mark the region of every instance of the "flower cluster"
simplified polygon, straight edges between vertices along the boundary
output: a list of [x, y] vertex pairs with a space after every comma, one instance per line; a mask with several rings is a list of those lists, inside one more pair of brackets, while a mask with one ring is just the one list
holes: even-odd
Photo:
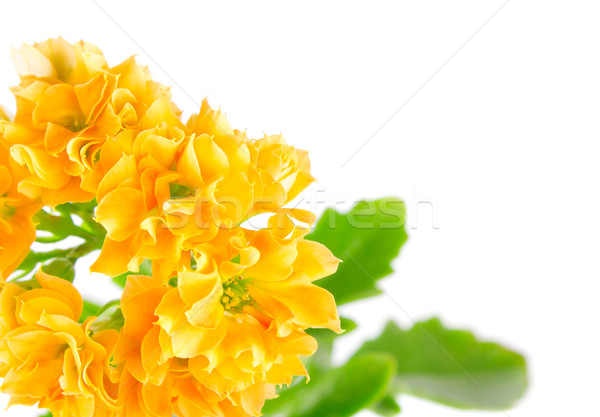
[[[4, 379], [0, 390], [11, 395], [11, 402], [49, 408], [55, 416], [259, 416], [265, 400], [274, 397], [276, 385], [290, 384], [294, 376], [308, 375], [299, 357], [313, 355], [318, 345], [305, 329], [326, 328], [341, 333], [334, 297], [313, 282], [336, 271], [338, 260], [321, 244], [304, 239], [314, 219], [312, 213], [284, 207], [313, 181], [307, 153], [289, 146], [280, 134], [251, 140], [244, 132], [231, 128], [224, 114], [203, 102], [200, 111], [184, 123], [167, 87], [152, 80], [147, 68], [138, 65], [133, 57], [114, 67], [109, 67], [100, 49], [88, 43], [69, 44], [64, 39], [52, 39], [39, 44], [23, 46], [12, 54], [22, 82], [12, 89], [18, 105], [14, 119], [0, 115], [0, 269], [3, 286], [0, 296], [0, 374]], [[34, 279], [23, 283], [7, 280], [27, 254], [35, 235], [33, 216], [41, 207], [88, 201], [97, 200], [95, 219], [106, 231], [103, 247], [91, 270], [111, 276], [129, 273], [123, 295], [109, 321], [105, 313], [81, 320], [82, 298], [70, 282], [38, 272]], [[245, 227], [246, 221], [256, 215], [269, 217], [265, 228]], [[150, 261], [152, 275], [139, 275], [141, 264]]]

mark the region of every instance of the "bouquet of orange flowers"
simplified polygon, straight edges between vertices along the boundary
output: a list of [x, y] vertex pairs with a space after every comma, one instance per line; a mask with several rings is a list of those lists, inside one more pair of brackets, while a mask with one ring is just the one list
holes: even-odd
[[[376, 294], [372, 283], [328, 277], [337, 271], [339, 260], [323, 243], [339, 249], [338, 257], [351, 260], [355, 236], [317, 231], [306, 239], [316, 219], [311, 212], [285, 206], [314, 181], [307, 152], [290, 147], [280, 134], [251, 140], [243, 131], [233, 129], [223, 113], [206, 103], [184, 123], [167, 87], [153, 80], [148, 70], [132, 57], [110, 67], [98, 47], [83, 41], [71, 44], [59, 38], [15, 50], [12, 55], [21, 80], [12, 90], [17, 101], [14, 118], [0, 113], [0, 363], [1, 391], [10, 396], [10, 404], [36, 405], [58, 416], [260, 416], [266, 400], [277, 397], [277, 388], [291, 385], [295, 377], [308, 377], [307, 367], [314, 371], [318, 392], [341, 372], [318, 357], [302, 362], [317, 351], [317, 338], [326, 350], [342, 329], [334, 297], [341, 303]], [[299, 404], [295, 398], [302, 398], [301, 385], [295, 384], [270, 405], [272, 414], [340, 416], [377, 405], [393, 411], [397, 361], [384, 347], [349, 362], [366, 383], [361, 392], [370, 392], [368, 369], [378, 369], [376, 391], [343, 412], [352, 399], [342, 400], [335, 415], [323, 409], [321, 400]], [[100, 306], [84, 300], [73, 283], [76, 260], [96, 250], [100, 252], [90, 271], [105, 274], [124, 287], [121, 299]], [[388, 230], [384, 264], [363, 268], [375, 281], [388, 273], [389, 263], [407, 237], [402, 226]], [[54, 244], [74, 236], [80, 243], [66, 249], [32, 250], [32, 245]], [[269, 218], [264, 228], [247, 227], [245, 221], [259, 214]], [[521, 357], [503, 349], [515, 368], [524, 369]], [[374, 214], [391, 213], [379, 207], [399, 200], [377, 201]], [[315, 328], [330, 329], [331, 333], [307, 330]], [[354, 327], [350, 321], [344, 321], [347, 331]], [[442, 326], [430, 321], [423, 326]], [[85, 276], [76, 280], [85, 286]]]

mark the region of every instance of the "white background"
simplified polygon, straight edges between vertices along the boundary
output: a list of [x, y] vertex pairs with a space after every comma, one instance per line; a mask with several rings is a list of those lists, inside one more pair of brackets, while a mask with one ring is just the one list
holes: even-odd
[[[410, 317], [385, 296], [342, 310], [359, 321], [363, 328], [346, 338], [338, 357], [346, 356], [363, 340], [376, 334], [390, 316], [409, 326], [412, 320], [438, 315], [450, 326], [474, 330], [481, 338], [499, 341], [525, 354], [530, 363], [531, 388], [517, 407], [504, 413], [463, 412], [403, 397], [404, 416], [598, 416], [599, 365], [598, 308], [600, 236], [600, 170], [598, 141], [600, 130], [600, 31], [598, 1], [542, 1], [510, 0], [478, 31], [503, 4], [503, 0], [361, 2], [261, 2], [101, 1], [101, 9], [92, 0], [7, 2], [3, 5], [0, 44], [1, 103], [15, 107], [7, 87], [18, 82], [9, 59], [9, 47], [61, 35], [72, 42], [82, 38], [101, 47], [112, 66], [134, 53], [150, 67], [156, 79], [173, 87], [175, 101], [190, 115], [204, 96], [227, 112], [233, 126], [255, 135], [283, 132], [291, 144], [311, 151], [313, 170], [326, 201], [350, 203], [359, 199], [396, 195], [407, 201], [410, 239], [395, 265], [396, 273], [382, 283], [385, 290]], [[101, 277], [92, 282], [79, 278], [97, 298], [110, 299], [115, 293]], [[31, 412], [13, 408], [6, 416], [27, 415]], [[305, 198], [314, 203], [315, 187]]]

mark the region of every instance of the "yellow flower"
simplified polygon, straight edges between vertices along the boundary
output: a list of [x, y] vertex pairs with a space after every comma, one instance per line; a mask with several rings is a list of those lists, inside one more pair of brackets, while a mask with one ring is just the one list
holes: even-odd
[[[258, 416], [265, 400], [274, 396], [274, 383], [284, 383], [275, 377], [276, 382], [259, 382], [235, 389], [227, 390], [219, 389], [220, 385], [232, 383], [216, 371], [209, 375], [186, 358], [172, 357], [166, 356], [162, 350], [160, 334], [164, 332], [156, 323], [155, 310], [169, 288], [158, 279], [144, 276], [130, 276], [121, 299], [121, 306], [125, 322], [120, 332], [114, 358], [118, 365], [120, 376], [118, 392], [119, 416], [170, 416], [174, 413], [181, 416]], [[294, 343], [287, 343], [287, 353], [298, 354], [298, 348], [289, 348]], [[250, 338], [238, 339], [238, 345], [243, 346]], [[247, 329], [238, 326], [239, 335], [243, 335]]]
[[[313, 181], [307, 152], [288, 145], [280, 134], [255, 140], [230, 126], [224, 114], [203, 101], [200, 111], [184, 124], [167, 88], [151, 80], [149, 72], [132, 58], [110, 68], [99, 48], [84, 42], [70, 44], [60, 37], [14, 51], [13, 58], [22, 80], [12, 89], [18, 105], [13, 121], [0, 111], [0, 318], [0, 390], [10, 395], [12, 403], [47, 407], [57, 416], [180, 416], [258, 417], [266, 399], [275, 397], [275, 385], [290, 384], [294, 376], [309, 376], [300, 358], [315, 353], [317, 341], [305, 332], [310, 328], [327, 328], [341, 333], [334, 297], [313, 282], [335, 272], [339, 261], [324, 246], [304, 239], [315, 216], [304, 211], [284, 207]], [[95, 197], [98, 203], [94, 218], [107, 230], [103, 248], [92, 270], [114, 276], [127, 271], [137, 272], [144, 260], [152, 260], [152, 276], [129, 276], [119, 305], [124, 321], [123, 328], [105, 330], [93, 316], [79, 323], [84, 301], [72, 284], [38, 271], [34, 280], [18, 284], [4, 281], [24, 258], [36, 235], [32, 217], [43, 205], [88, 201]], [[266, 229], [251, 230], [242, 225], [254, 215], [271, 213]]]
[[102, 52], [93, 45], [82, 41], [71, 45], [62, 38], [57, 38], [34, 45], [24, 45], [18, 50], [13, 51], [13, 59], [21, 78], [20, 85], [12, 89], [17, 101], [17, 113], [13, 122], [6, 121], [0, 122], [0, 140], [19, 164], [27, 167], [30, 175], [19, 182], [19, 190], [31, 197], [42, 196], [44, 203], [53, 206], [66, 202], [79, 202], [91, 200], [105, 171], [98, 163], [104, 143], [124, 130], [147, 126], [156, 121], [156, 108], [164, 105], [163, 101], [168, 100], [171, 107], [175, 108], [170, 101], [167, 88], [152, 81], [146, 68], [141, 67], [131, 58], [112, 68], [108, 66]]
[[312, 183], [314, 179], [310, 173], [310, 162], [307, 151], [298, 150], [287, 144], [281, 135], [266, 136], [254, 142], [250, 148], [252, 158], [258, 168], [256, 173], [261, 187], [262, 201], [260, 207], [268, 211], [281, 207], [289, 202]]
[[307, 230], [295, 228], [290, 218], [284, 215], [282, 228], [276, 228], [277, 216], [272, 216], [269, 228], [257, 231], [245, 231], [246, 241], [240, 235], [231, 238], [228, 246], [200, 245], [197, 249], [195, 269], [179, 272], [178, 285], [165, 292], [155, 311], [160, 328], [159, 343], [163, 360], [170, 357], [187, 358], [190, 371], [199, 382], [217, 394], [229, 396], [242, 392], [257, 383], [290, 384], [294, 375], [307, 375], [299, 356], [311, 356], [317, 348], [315, 340], [303, 331], [310, 327], [322, 327], [341, 332], [338, 316], [333, 296], [311, 282], [334, 272], [339, 262], [328, 250], [318, 243], [301, 240]]
[[217, 417], [250, 417], [259, 416], [266, 400], [276, 397], [275, 386], [271, 384], [261, 382], [254, 384], [243, 391], [234, 393], [224, 398], [220, 397], [200, 383], [192, 378], [181, 378], [176, 380], [172, 390], [175, 400], [173, 406], [173, 410], [174, 414], [182, 417], [194, 417], [198, 416]]
[[0, 144], [0, 286], [24, 259], [29, 251], [31, 243], [35, 240], [35, 226], [32, 220], [33, 215], [41, 208], [41, 201], [33, 200], [23, 195], [17, 191], [19, 180], [28, 174], [12, 160], [5, 149]]
[[176, 113], [166, 98], [157, 102], [152, 114], [159, 120], [168, 120], [172, 123], [149, 123], [150, 128], [139, 132], [125, 131], [106, 143], [100, 155], [100, 162], [108, 170], [99, 184], [96, 196], [98, 202], [97, 219], [107, 230], [107, 236], [101, 256], [93, 267], [94, 271], [114, 275], [130, 270], [136, 272], [143, 259], [152, 259], [162, 275], [167, 279], [190, 264], [190, 254], [198, 244], [225, 240], [244, 221], [258, 213], [266, 211], [276, 212], [312, 182], [307, 154], [287, 145], [281, 136], [270, 136], [253, 142], [238, 131], [232, 130], [222, 112], [212, 110], [204, 100], [200, 114], [192, 116], [186, 126], [179, 124]]
[[119, 372], [125, 372], [143, 383], [152, 382], [159, 385], [164, 381], [170, 366], [171, 358], [167, 358], [161, 353], [159, 338], [160, 327], [154, 324], [158, 318], [155, 314], [155, 309], [168, 289], [161, 281], [151, 277], [141, 276], [129, 276], [121, 300], [121, 309], [124, 319], [124, 325], [120, 331], [117, 346], [115, 352], [115, 362], [119, 364]]
[[114, 409], [116, 404], [107, 392], [111, 381], [107, 378], [110, 358], [117, 334], [115, 330], [105, 330], [94, 333], [91, 328], [96, 317], [89, 318], [81, 324], [77, 323], [83, 309], [83, 302], [77, 290], [66, 281], [38, 271], [33, 289], [26, 290], [13, 283], [7, 283], [0, 294], [1, 315], [0, 364], [0, 375], [4, 378], [0, 390], [10, 396], [10, 404], [37, 405], [42, 408], [48, 408], [57, 416], [92, 416], [97, 408]]

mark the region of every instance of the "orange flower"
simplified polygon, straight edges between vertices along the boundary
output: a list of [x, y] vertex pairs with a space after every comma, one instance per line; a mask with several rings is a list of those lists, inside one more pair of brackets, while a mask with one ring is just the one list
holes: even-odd
[[42, 196], [44, 203], [53, 206], [66, 202], [91, 201], [104, 171], [97, 166], [101, 148], [106, 140], [124, 130], [149, 123], [145, 118], [153, 119], [152, 113], [156, 101], [164, 100], [168, 89], [152, 81], [147, 70], [136, 64], [134, 59], [130, 58], [119, 65], [109, 68], [101, 51], [93, 45], [82, 41], [71, 45], [61, 38], [48, 40], [35, 46], [24, 45], [18, 50], [13, 51], [13, 59], [21, 78], [20, 85], [12, 89], [17, 101], [17, 112], [14, 122], [0, 122], [0, 141], [9, 149], [12, 156], [19, 164], [27, 167], [30, 175], [19, 182], [19, 191], [31, 197]]
[[41, 208], [41, 201], [33, 200], [23, 195], [17, 191], [19, 180], [28, 174], [12, 160], [5, 149], [0, 144], [0, 286], [24, 259], [29, 251], [31, 243], [35, 240], [35, 225], [32, 220], [33, 215]]
[[289, 217], [283, 215], [283, 227], [276, 228], [277, 216], [272, 216], [269, 229], [247, 231], [231, 238], [228, 246], [199, 245], [195, 257], [197, 264], [195, 269], [179, 272], [178, 285], [165, 292], [155, 312], [158, 317], [160, 349], [163, 359], [171, 357], [187, 358], [190, 371], [198, 381], [219, 395], [230, 395], [241, 392], [258, 383], [290, 384], [294, 375], [307, 375], [299, 356], [311, 356], [317, 348], [315, 340], [303, 332], [310, 327], [322, 327], [341, 332], [338, 316], [333, 296], [311, 282], [335, 271], [338, 261], [328, 250], [318, 243], [301, 240], [307, 229], [296, 229]]
[[194, 417], [198, 416], [217, 417], [250, 417], [259, 416], [266, 400], [276, 397], [275, 386], [271, 384], [261, 382], [254, 384], [246, 389], [230, 395], [223, 399], [197, 381], [192, 378], [182, 378], [176, 380], [172, 390], [175, 400], [173, 406], [174, 414], [183, 417]]
[[[306, 152], [297, 150], [287, 145], [281, 136], [264, 138], [253, 142], [238, 131], [232, 130], [223, 114], [210, 108], [204, 100], [200, 114], [192, 116], [186, 127], [180, 124], [175, 113], [165, 98], [152, 114], [159, 120], [169, 120], [171, 124], [163, 123], [139, 132], [125, 131], [106, 143], [100, 155], [100, 162], [107, 167], [112, 164], [98, 186], [97, 197], [98, 203], [97, 220], [107, 229], [107, 236], [101, 256], [93, 267], [94, 271], [114, 275], [130, 270], [136, 272], [143, 259], [152, 259], [163, 277], [169, 278], [190, 264], [190, 254], [198, 244], [221, 240], [230, 235], [243, 221], [260, 212], [276, 212], [313, 181], [309, 172], [310, 166]], [[119, 151], [123, 155], [118, 159], [114, 159]]]
[[[275, 397], [275, 385], [290, 384], [294, 376], [308, 376], [300, 357], [312, 355], [317, 348], [316, 340], [305, 332], [310, 328], [327, 328], [341, 333], [334, 297], [313, 282], [335, 272], [339, 262], [325, 246], [304, 239], [315, 217], [310, 213], [284, 207], [313, 181], [307, 152], [290, 147], [280, 134], [252, 141], [245, 133], [231, 128], [223, 112], [211, 109], [205, 99], [199, 112], [183, 124], [180, 111], [172, 102], [169, 89], [151, 80], [149, 72], [132, 58], [110, 68], [99, 48], [82, 41], [71, 45], [59, 37], [12, 52], [22, 82], [13, 90], [18, 108], [13, 122], [0, 112], [0, 286], [0, 377], [5, 378], [0, 390], [11, 395], [11, 404], [37, 404], [60, 416], [180, 416], [258, 417], [266, 399]], [[96, 197], [95, 219], [107, 230], [102, 250], [92, 270], [114, 276], [127, 271], [137, 272], [144, 260], [152, 260], [152, 277], [130, 275], [115, 316], [122, 312], [123, 323], [91, 317], [79, 323], [84, 302], [72, 284], [38, 271], [36, 279], [18, 284], [4, 281], [24, 258], [36, 235], [32, 217], [42, 206], [89, 201]], [[267, 229], [251, 230], [241, 225], [253, 215], [271, 213]]]
[[315, 180], [310, 173], [310, 162], [306, 151], [296, 149], [286, 143], [282, 135], [273, 136], [266, 136], [262, 139], [255, 141], [250, 148], [253, 160], [258, 168], [256, 174], [262, 189], [261, 193], [263, 197], [260, 207], [268, 211], [272, 211], [278, 207], [282, 207], [298, 195]]
[[[144, 276], [130, 276], [124, 291], [121, 303], [125, 323], [120, 333], [115, 354], [115, 361], [119, 363], [120, 380], [118, 393], [119, 403], [118, 415], [129, 416], [170, 416], [174, 413], [181, 416], [234, 416], [247, 417], [259, 415], [265, 400], [274, 397], [275, 389], [273, 384], [288, 382], [274, 377], [274, 382], [260, 381], [243, 386], [230, 380], [231, 376], [225, 373], [225, 366], [221, 367], [223, 374], [216, 371], [207, 374], [204, 364], [200, 366], [185, 358], [166, 356], [162, 349], [164, 331], [156, 323], [155, 309], [169, 288], [158, 279]], [[238, 346], [245, 346], [251, 338], [239, 338], [248, 331], [241, 324], [234, 330], [238, 332]], [[294, 349], [288, 339], [285, 353], [298, 355], [298, 347]], [[311, 346], [314, 351], [314, 339], [304, 335], [312, 341]], [[229, 385], [232, 389], [221, 389], [225, 385]]]
[[81, 324], [77, 323], [83, 309], [83, 302], [77, 290], [66, 281], [38, 271], [33, 289], [26, 290], [13, 283], [7, 283], [0, 294], [1, 315], [0, 364], [0, 374], [4, 379], [0, 388], [2, 392], [10, 395], [10, 404], [34, 405], [38, 402], [39, 408], [48, 408], [57, 416], [92, 416], [97, 408], [114, 409], [116, 405], [107, 392], [110, 382], [107, 377], [111, 352], [116, 341], [116, 330], [93, 331], [94, 316]]

